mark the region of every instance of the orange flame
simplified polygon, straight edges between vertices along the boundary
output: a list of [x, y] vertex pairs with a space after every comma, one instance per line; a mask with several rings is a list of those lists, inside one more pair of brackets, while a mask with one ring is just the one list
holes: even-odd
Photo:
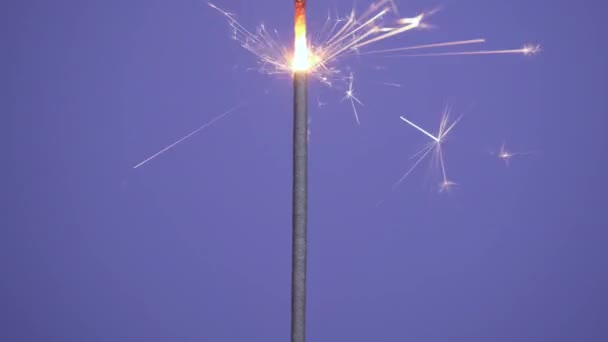
[[295, 34], [294, 55], [292, 67], [294, 72], [305, 71], [309, 70], [311, 65], [309, 51], [306, 36], [306, 13], [305, 0], [296, 0], [295, 7]]

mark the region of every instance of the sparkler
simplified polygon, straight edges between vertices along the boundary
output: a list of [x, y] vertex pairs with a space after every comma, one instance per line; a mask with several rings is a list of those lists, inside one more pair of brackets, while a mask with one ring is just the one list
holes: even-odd
[[[295, 0], [295, 37], [292, 50], [282, 45], [278, 30], [268, 30], [263, 24], [250, 31], [238, 21], [235, 15], [224, 10], [212, 3], [207, 4], [226, 18], [232, 30], [232, 38], [257, 58], [258, 70], [269, 75], [288, 75], [294, 79], [293, 194], [292, 277], [291, 326], [291, 342], [305, 342], [306, 290], [307, 228], [307, 155], [308, 134], [307, 89], [309, 77], [331, 88], [337, 88], [344, 91], [343, 101], [350, 102], [356, 123], [360, 124], [358, 108], [364, 104], [354, 92], [354, 75], [344, 76], [345, 72], [339, 67], [339, 61], [349, 56], [380, 55], [393, 58], [401, 57], [487, 55], [521, 54], [530, 55], [540, 52], [540, 46], [528, 44], [515, 49], [447, 51], [420, 53], [410, 53], [410, 51], [453, 48], [486, 43], [486, 38], [479, 38], [438, 42], [409, 46], [398, 46], [389, 49], [369, 50], [373, 45], [431, 25], [424, 21], [434, 12], [420, 13], [411, 17], [401, 17], [394, 0], [379, 0], [373, 3], [359, 16], [354, 10], [345, 17], [333, 18], [329, 15], [315, 41], [308, 41], [306, 22], [306, 0]], [[432, 134], [402, 115], [401, 120], [432, 140], [423, 149], [410, 158], [416, 161], [394, 185], [393, 189], [400, 185], [427, 157], [432, 156], [441, 171], [440, 191], [446, 191], [456, 184], [448, 179], [443, 148], [443, 143], [462, 117], [450, 122], [450, 107], [444, 111], [437, 134]], [[159, 156], [231, 113], [234, 109], [224, 113], [133, 167], [138, 168]], [[507, 163], [512, 157], [522, 153], [509, 153], [503, 144], [499, 157]], [[400, 87], [400, 84], [383, 82], [385, 86]], [[326, 104], [317, 99], [318, 107]]]
[[294, 55], [292, 67], [294, 80], [294, 120], [293, 143], [293, 196], [292, 219], [292, 287], [291, 310], [291, 342], [305, 342], [306, 290], [307, 237], [307, 179], [308, 139], [307, 86], [307, 73], [310, 67], [309, 52], [306, 37], [306, 0], [295, 0], [295, 20], [294, 29], [295, 33], [294, 50]]

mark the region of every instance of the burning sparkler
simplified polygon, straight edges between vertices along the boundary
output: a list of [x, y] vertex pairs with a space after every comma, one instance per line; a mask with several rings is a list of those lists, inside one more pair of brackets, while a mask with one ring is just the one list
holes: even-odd
[[353, 88], [354, 82], [354, 74], [353, 76], [352, 72], [348, 78], [348, 88], [345, 92], [345, 94], [343, 98], [342, 97], [342, 101], [347, 100], [350, 102], [352, 107], [354, 116], [356, 121], [359, 126], [360, 122], [358, 113], [356, 105], [359, 104], [357, 105], [363, 106], [363, 103], [355, 96], [354, 87]]
[[[267, 29], [265, 25], [260, 25], [254, 30], [248, 29], [237, 20], [235, 15], [226, 11], [212, 3], [207, 4], [226, 18], [232, 30], [232, 38], [248, 51], [257, 57], [259, 71], [269, 74], [280, 74], [292, 76], [296, 84], [310, 77], [331, 88], [339, 89], [343, 94], [342, 100], [350, 103], [356, 123], [360, 124], [358, 106], [363, 106], [363, 101], [354, 93], [354, 75], [344, 76], [345, 72], [340, 69], [339, 61], [349, 56], [379, 55], [389, 57], [455, 56], [516, 54], [533, 55], [541, 51], [539, 45], [527, 44], [520, 48], [511, 49], [485, 50], [481, 49], [460, 51], [455, 51], [451, 49], [487, 43], [485, 38], [448, 41], [409, 46], [397, 46], [393, 48], [377, 50], [370, 49], [375, 43], [400, 36], [406, 33], [431, 26], [426, 21], [435, 11], [420, 13], [411, 17], [401, 17], [394, 0], [377, 0], [358, 16], [354, 9], [346, 16], [333, 18], [329, 14], [321, 30], [314, 35], [314, 40], [309, 40], [307, 35], [305, 1], [295, 0], [295, 38], [292, 50], [281, 42], [278, 31]], [[134, 167], [137, 168], [157, 157], [200, 130], [197, 130]], [[422, 53], [409, 53], [415, 50], [450, 49], [446, 51]], [[383, 83], [383, 85], [400, 86], [396, 83]], [[442, 143], [433, 140], [437, 148]], [[504, 155], [503, 159], [508, 160], [510, 156]]]
[[307, 85], [308, 72], [311, 67], [309, 52], [306, 36], [306, 0], [295, 0], [295, 26], [294, 56], [292, 67], [294, 82], [293, 177], [292, 237], [292, 284], [291, 313], [291, 342], [305, 342], [306, 288], [307, 238], [307, 201], [308, 197], [307, 180], [308, 138]]
[[[381, 55], [392, 57], [446, 56], [518, 54], [531, 55], [540, 52], [540, 45], [525, 45], [521, 48], [494, 50], [453, 50], [423, 53], [409, 53], [413, 51], [461, 47], [486, 43], [484, 38], [448, 41], [409, 46], [398, 46], [389, 49], [371, 50], [372, 46], [378, 42], [398, 37], [408, 32], [429, 27], [425, 20], [434, 12], [420, 13], [411, 17], [401, 17], [393, 0], [378, 0], [359, 16], [354, 10], [344, 18], [327, 18], [315, 41], [309, 41], [307, 34], [306, 17], [306, 0], [295, 0], [295, 17], [293, 50], [282, 45], [277, 30], [269, 31], [262, 24], [252, 31], [240, 24], [235, 16], [212, 3], [208, 5], [227, 19], [232, 31], [232, 36], [242, 47], [256, 56], [260, 71], [269, 74], [284, 74], [294, 78], [293, 206], [292, 272], [292, 301], [291, 342], [305, 342], [307, 227], [307, 147], [308, 142], [307, 85], [309, 76], [330, 88], [336, 87], [344, 91], [343, 101], [349, 100], [356, 122], [360, 123], [357, 107], [364, 104], [355, 93], [353, 73], [345, 77], [337, 62], [349, 56]], [[430, 133], [402, 115], [400, 119], [432, 140], [426, 146], [412, 157], [416, 161], [395, 184], [393, 190], [406, 179], [427, 157], [432, 156], [441, 171], [440, 191], [446, 191], [456, 184], [448, 179], [444, 154], [442, 145], [461, 117], [451, 122], [449, 106], [444, 112], [436, 135]], [[232, 110], [224, 113], [135, 166], [137, 168], [147, 163], [229, 114]], [[518, 153], [509, 153], [503, 145], [499, 157], [506, 162]], [[388, 86], [399, 87], [398, 83], [383, 83]], [[319, 107], [322, 102], [318, 100]]]

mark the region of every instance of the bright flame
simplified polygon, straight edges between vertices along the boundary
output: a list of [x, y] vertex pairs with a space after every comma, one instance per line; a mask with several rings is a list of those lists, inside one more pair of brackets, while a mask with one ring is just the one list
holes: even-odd
[[295, 33], [294, 56], [292, 66], [294, 72], [309, 70], [311, 66], [309, 49], [307, 44], [306, 33], [305, 1], [296, 1], [295, 24]]

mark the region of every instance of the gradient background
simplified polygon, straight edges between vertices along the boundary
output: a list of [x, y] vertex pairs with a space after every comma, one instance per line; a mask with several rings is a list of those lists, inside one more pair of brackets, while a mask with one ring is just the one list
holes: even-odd
[[[250, 70], [256, 60], [232, 41], [226, 21], [202, 1], [3, 1], [1, 6], [2, 132], [4, 150], [0, 240], [0, 341], [287, 341], [289, 337], [292, 82], [285, 77], [269, 77]], [[413, 59], [349, 58], [340, 64], [355, 71], [357, 94], [365, 103], [358, 128], [348, 103], [339, 103], [341, 94], [311, 83], [308, 340], [317, 341], [608, 341], [608, 279], [606, 195], [607, 59], [604, 1], [416, 1], [401, 4], [404, 16], [444, 4], [444, 10], [430, 19], [439, 29], [414, 33], [383, 46], [480, 37], [489, 39], [488, 48], [516, 48], [527, 42], [542, 42], [544, 51], [538, 56], [493, 56]], [[429, 140], [397, 119], [401, 114], [434, 131], [445, 104], [466, 115], [446, 146], [449, 174], [461, 185], [450, 194], [437, 194], [437, 175], [423, 166], [394, 193], [390, 188], [412, 161], [407, 159]], [[290, 44], [293, 4], [288, 0], [217, 1], [251, 28], [262, 21], [284, 33], [284, 44]], [[243, 109], [142, 168], [134, 171], [132, 166], [232, 106], [245, 102]], [[309, 24], [314, 31], [331, 5], [344, 14], [352, 1], [309, 1]], [[489, 153], [505, 140], [514, 151], [540, 151], [531, 156], [514, 160], [509, 167]], [[382, 87], [381, 82], [402, 82], [402, 88]], [[317, 97], [329, 105], [316, 109]]]

